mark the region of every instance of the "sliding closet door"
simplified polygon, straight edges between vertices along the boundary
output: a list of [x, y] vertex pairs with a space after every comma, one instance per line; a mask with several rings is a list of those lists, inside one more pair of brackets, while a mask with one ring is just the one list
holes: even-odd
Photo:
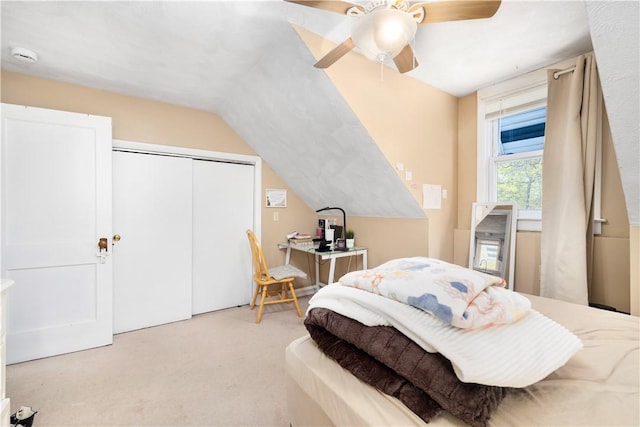
[[250, 165], [195, 160], [193, 167], [194, 178], [193, 201], [193, 314], [248, 304], [251, 298], [252, 284], [251, 255], [246, 230], [253, 228], [254, 180], [254, 166]]
[[113, 231], [120, 236], [120, 241], [114, 243], [113, 255], [114, 259], [114, 333], [123, 332], [185, 319], [191, 318], [192, 254], [192, 159], [177, 157], [126, 152], [113, 152]]

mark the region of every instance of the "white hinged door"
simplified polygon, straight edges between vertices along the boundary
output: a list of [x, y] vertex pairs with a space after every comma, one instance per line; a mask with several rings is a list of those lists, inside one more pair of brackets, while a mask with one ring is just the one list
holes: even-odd
[[[2, 277], [13, 279], [15, 283], [8, 296], [7, 363], [15, 363], [105, 345], [112, 343], [111, 176], [111, 118], [21, 106], [2, 104], [2, 147], [0, 156], [2, 223]], [[107, 239], [102, 248], [98, 248], [100, 239]]]

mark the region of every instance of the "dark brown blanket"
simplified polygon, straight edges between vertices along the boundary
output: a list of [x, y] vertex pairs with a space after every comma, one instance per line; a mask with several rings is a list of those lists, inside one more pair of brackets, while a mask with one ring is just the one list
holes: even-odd
[[368, 327], [358, 322], [327, 309], [315, 308], [308, 313], [304, 323], [312, 338], [322, 351], [361, 380], [392, 396], [396, 397], [421, 418], [427, 422], [438, 414], [442, 408], [471, 426], [485, 426], [492, 412], [502, 400], [507, 392], [506, 388], [461, 382], [456, 376], [449, 360], [437, 353], [428, 353], [393, 327], [382, 326]]

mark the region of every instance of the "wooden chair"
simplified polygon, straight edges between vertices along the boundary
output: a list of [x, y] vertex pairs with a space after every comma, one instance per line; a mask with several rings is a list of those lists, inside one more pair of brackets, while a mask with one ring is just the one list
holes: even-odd
[[[254, 269], [254, 280], [256, 287], [251, 301], [250, 308], [254, 309], [257, 296], [260, 291], [261, 295], [256, 323], [260, 323], [264, 306], [270, 304], [288, 303], [293, 302], [295, 305], [298, 317], [302, 316], [293, 284], [295, 277], [306, 277], [306, 273], [291, 265], [285, 265], [273, 268], [270, 271], [267, 265], [260, 245], [255, 235], [251, 230], [247, 230], [247, 234], [249, 241], [252, 253]], [[273, 285], [279, 285], [278, 290], [272, 290], [268, 288]], [[290, 291], [291, 297], [288, 294]]]

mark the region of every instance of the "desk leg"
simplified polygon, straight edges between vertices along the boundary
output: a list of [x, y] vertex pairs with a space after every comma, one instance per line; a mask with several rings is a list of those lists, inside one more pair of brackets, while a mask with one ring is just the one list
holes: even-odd
[[319, 255], [316, 254], [314, 257], [315, 267], [315, 284], [316, 290], [319, 290], [320, 286], [320, 268]]
[[291, 248], [289, 247], [287, 247], [285, 259], [285, 264], [290, 264], [291, 252]]
[[334, 281], [335, 266], [336, 262], [336, 258], [335, 257], [331, 257], [330, 262], [330, 269], [329, 273], [328, 280], [327, 284], [332, 284]]
[[363, 269], [364, 270], [366, 270], [368, 268], [367, 257], [367, 251], [365, 251], [362, 253]]

